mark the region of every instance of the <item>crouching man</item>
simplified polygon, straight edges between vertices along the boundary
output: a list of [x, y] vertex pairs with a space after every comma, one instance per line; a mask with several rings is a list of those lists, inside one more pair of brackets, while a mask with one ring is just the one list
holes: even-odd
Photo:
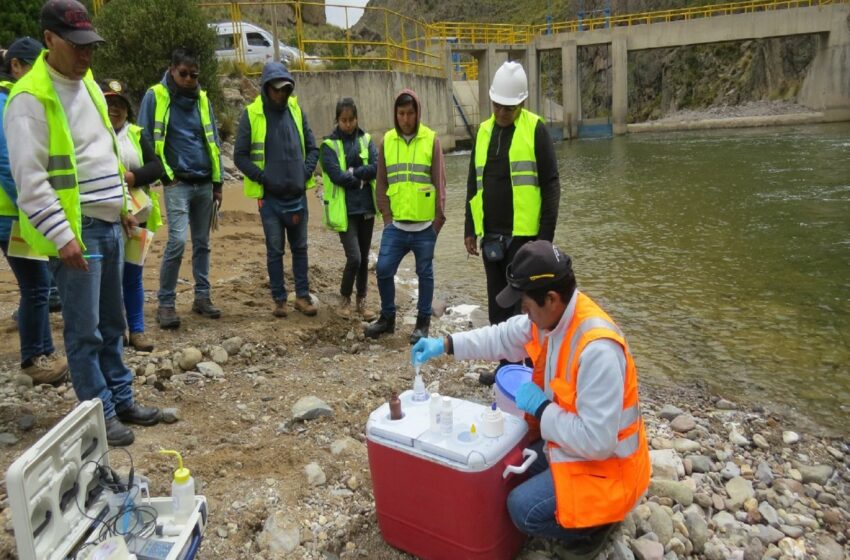
[[591, 298], [577, 290], [570, 257], [549, 242], [540, 239], [522, 246], [507, 269], [507, 286], [496, 297], [499, 306], [508, 308], [520, 301], [523, 313], [498, 324], [441, 338], [423, 338], [412, 348], [413, 363], [421, 363], [446, 352], [457, 358], [520, 361], [530, 356], [534, 364], [533, 379], [518, 389], [515, 401], [534, 430], [539, 430], [541, 440], [537, 442], [538, 459], [529, 470], [530, 478], [510, 492], [507, 506], [514, 524], [527, 535], [560, 540], [572, 558], [593, 558], [602, 549], [611, 531], [634, 507], [649, 486], [650, 464], [644, 424], [639, 409], [637, 372], [625, 338], [614, 322]]

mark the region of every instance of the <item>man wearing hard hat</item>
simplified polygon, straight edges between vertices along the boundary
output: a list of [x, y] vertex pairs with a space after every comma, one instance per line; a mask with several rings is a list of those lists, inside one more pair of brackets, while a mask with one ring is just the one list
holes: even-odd
[[[464, 241], [469, 255], [482, 256], [487, 284], [489, 322], [494, 325], [502, 322], [519, 312], [516, 305], [502, 308], [494, 298], [506, 285], [506, 269], [516, 253], [525, 243], [537, 239], [552, 241], [557, 220], [560, 195], [560, 183], [553, 143], [540, 117], [522, 107], [529, 93], [526, 73], [518, 62], [506, 61], [495, 73], [489, 93], [494, 113], [480, 126], [471, 158], [468, 178]], [[479, 377], [481, 384], [492, 385], [496, 372], [486, 372]], [[502, 360], [499, 367], [509, 362]]]

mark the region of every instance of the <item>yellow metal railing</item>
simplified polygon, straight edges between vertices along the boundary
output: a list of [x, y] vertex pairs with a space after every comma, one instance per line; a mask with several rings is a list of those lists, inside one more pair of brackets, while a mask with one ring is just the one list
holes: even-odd
[[[226, 13], [233, 25], [233, 43], [235, 47], [235, 63], [244, 74], [260, 73], [261, 67], [247, 63], [241, 38], [244, 12], [260, 7], [287, 6], [294, 12], [295, 40], [300, 55], [291, 70], [330, 71], [344, 69], [380, 69], [445, 77], [447, 66], [445, 62], [447, 43], [476, 43], [527, 44], [539, 35], [595, 30], [607, 28], [684, 21], [710, 17], [844, 3], [850, 0], [750, 0], [702, 6], [579, 19], [549, 24], [493, 24], [462, 22], [440, 22], [429, 24], [385, 8], [370, 7], [356, 8], [351, 6], [294, 0], [266, 0], [247, 2], [216, 1], [200, 3], [200, 7]], [[304, 7], [344, 9], [346, 29], [340, 29], [337, 37], [320, 36], [309, 36], [303, 24]], [[382, 38], [372, 40], [353, 37], [348, 21], [350, 9], [366, 10], [378, 20], [384, 34]], [[477, 62], [473, 59], [451, 63], [453, 79], [477, 79]], [[93, 0], [93, 10], [97, 14], [109, 0]]]

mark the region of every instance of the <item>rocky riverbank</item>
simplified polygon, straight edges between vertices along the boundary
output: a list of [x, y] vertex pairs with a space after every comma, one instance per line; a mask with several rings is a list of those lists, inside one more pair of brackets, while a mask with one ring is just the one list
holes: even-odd
[[[152, 324], [157, 267], [165, 243], [158, 239], [145, 271], [148, 329], [157, 346], [152, 354], [126, 350], [126, 363], [135, 370], [138, 400], [170, 409], [175, 423], [135, 429], [137, 440], [130, 448], [137, 472], [151, 478], [151, 495], [169, 495], [172, 464], [156, 452], [161, 447], [181, 450], [201, 492], [209, 499], [210, 518], [198, 559], [398, 559], [411, 557], [384, 544], [377, 525], [364, 433], [366, 418], [394, 391], [412, 386], [408, 339], [414, 313], [408, 284], [400, 284], [398, 299], [405, 317], [395, 334], [375, 342], [362, 339], [360, 321], [337, 318], [332, 309], [343, 258], [337, 237], [311, 222], [310, 282], [320, 308], [318, 317], [305, 317], [291, 310], [286, 320], [273, 318], [266, 280], [262, 234], [255, 210], [225, 206], [213, 250], [213, 297], [224, 313], [219, 322], [188, 314], [193, 289], [185, 276], [179, 286], [178, 309], [185, 317], [180, 331], [161, 331]], [[677, 387], [641, 371], [641, 397], [653, 454], [653, 481], [648, 497], [633, 511], [599, 559], [764, 558], [833, 560], [848, 557], [850, 506], [850, 450], [845, 439], [827, 438], [800, 430], [796, 421], [755, 406], [717, 399], [706, 386]], [[18, 370], [16, 336], [10, 333], [0, 357], [0, 464], [2, 471], [70, 410], [76, 402], [72, 386], [34, 386]], [[444, 358], [422, 368], [426, 383], [440, 393], [487, 403], [493, 391], [477, 384], [478, 373], [494, 366], [483, 362], [463, 363]], [[434, 332], [452, 332], [485, 322], [482, 311], [453, 307], [434, 320]], [[16, 557], [8, 490], [0, 484], [0, 559]], [[559, 557], [558, 545], [532, 539], [519, 557], [527, 560]], [[14, 291], [8, 286], [0, 295], [0, 317], [14, 309]], [[61, 349], [61, 318], [53, 316], [54, 338]], [[123, 474], [128, 466], [120, 454], [112, 454], [113, 465]], [[9, 271], [2, 271], [0, 279], [9, 283]], [[373, 285], [370, 302], [378, 303]], [[313, 216], [319, 215], [311, 198]]]

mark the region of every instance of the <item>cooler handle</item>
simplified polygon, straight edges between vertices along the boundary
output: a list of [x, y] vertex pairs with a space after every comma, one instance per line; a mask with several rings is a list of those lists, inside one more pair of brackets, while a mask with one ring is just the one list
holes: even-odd
[[526, 472], [529, 467], [535, 462], [538, 456], [537, 452], [529, 448], [523, 449], [522, 454], [526, 459], [520, 466], [508, 465], [502, 474], [503, 478], [507, 478], [510, 473], [519, 474]]

